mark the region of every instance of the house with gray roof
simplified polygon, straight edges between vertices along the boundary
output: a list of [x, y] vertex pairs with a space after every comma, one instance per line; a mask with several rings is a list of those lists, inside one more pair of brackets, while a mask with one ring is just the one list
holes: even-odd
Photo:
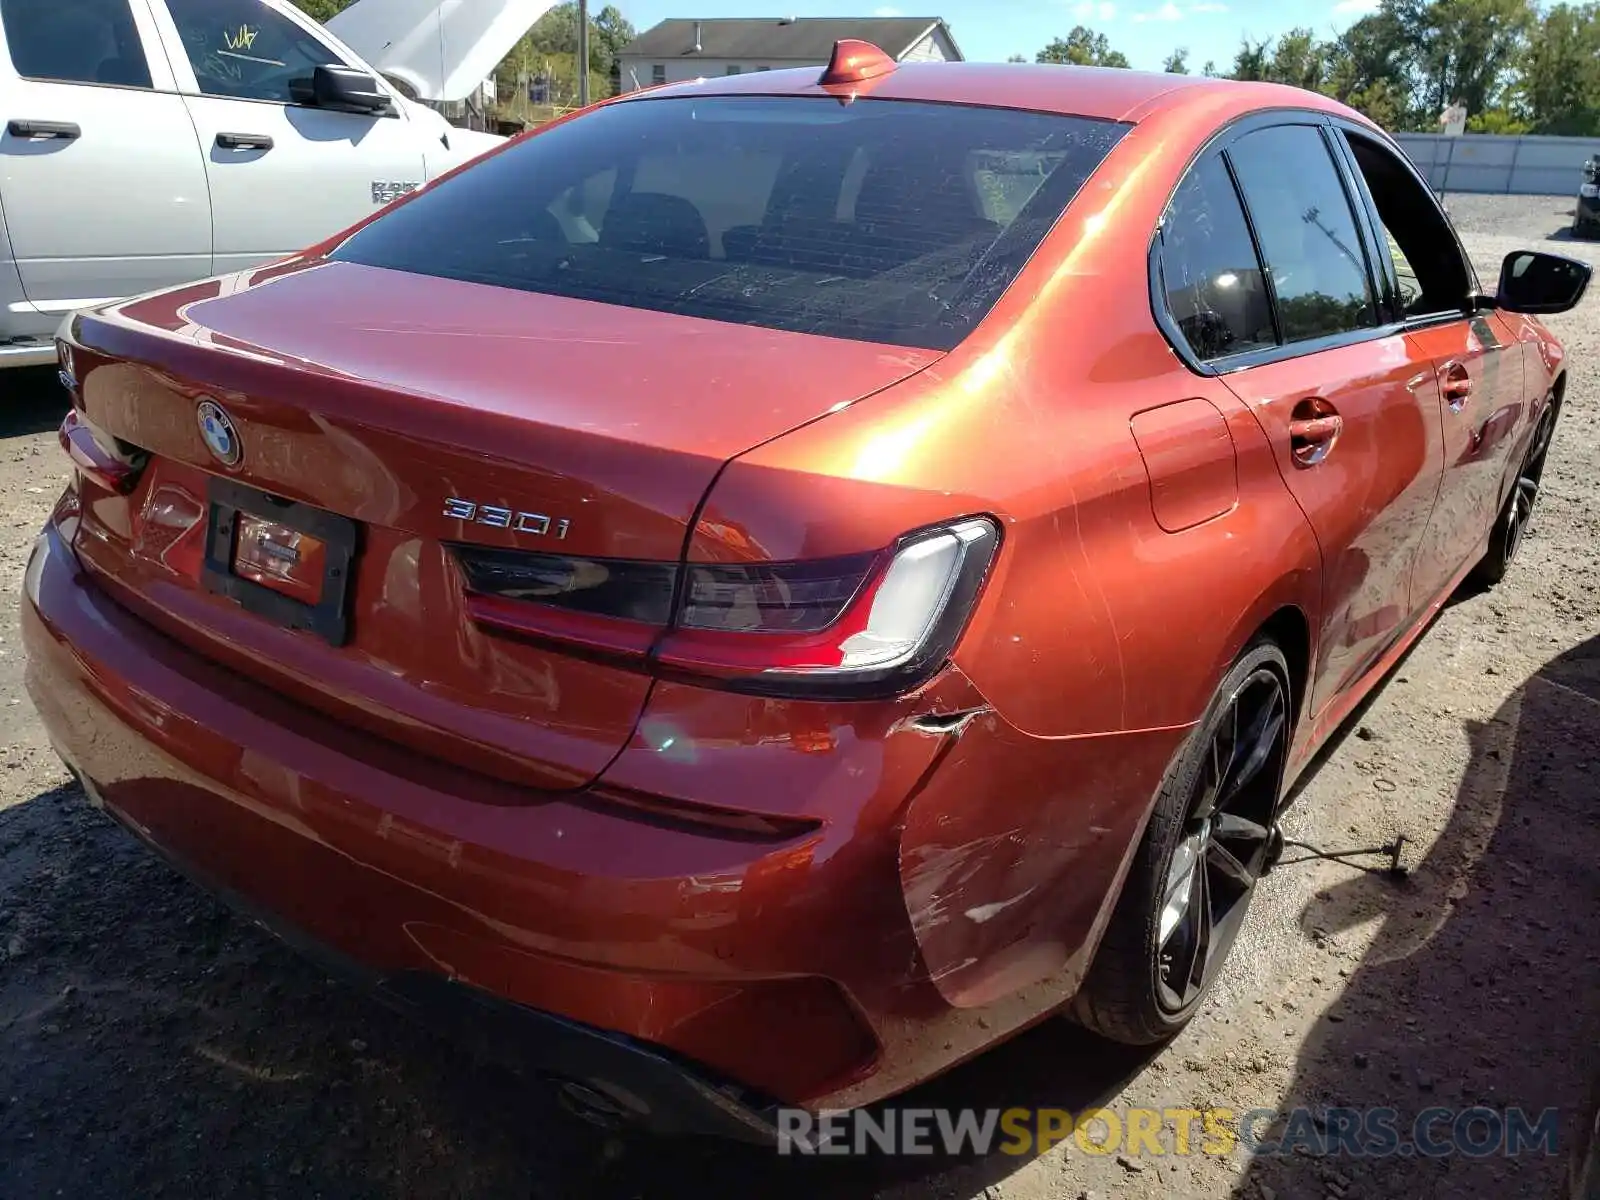
[[944, 20], [936, 17], [780, 18], [667, 19], [642, 33], [619, 54], [621, 91], [630, 91], [658, 84], [748, 72], [827, 64], [836, 41], [852, 37], [874, 43], [897, 61], [960, 61], [964, 58]]

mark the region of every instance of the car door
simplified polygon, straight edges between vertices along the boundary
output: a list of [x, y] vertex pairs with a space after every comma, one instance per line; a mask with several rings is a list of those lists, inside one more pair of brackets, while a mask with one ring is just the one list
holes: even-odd
[[204, 163], [189, 116], [175, 86], [146, 0], [0, 0], [0, 43], [17, 78], [6, 79], [0, 66], [0, 201], [26, 301], [40, 318], [54, 317], [94, 301], [118, 298], [206, 276], [211, 267], [211, 228]]
[[1380, 313], [1367, 250], [1339, 168], [1318, 117], [1306, 121], [1244, 126], [1221, 149], [1242, 196], [1268, 280], [1277, 344], [1245, 355], [1223, 380], [1253, 410], [1273, 445], [1281, 475], [1315, 532], [1323, 556], [1323, 604], [1311, 700], [1317, 713], [1360, 677], [1411, 622], [1410, 576], [1439, 487], [1442, 464], [1430, 358]]
[[1478, 283], [1445, 215], [1415, 172], [1377, 137], [1353, 127], [1336, 127], [1333, 134], [1349, 165], [1378, 250], [1377, 263], [1409, 342], [1430, 362], [1440, 399], [1443, 474], [1441, 488], [1413, 578], [1413, 603], [1421, 605], [1440, 596], [1476, 558], [1500, 508], [1517, 434], [1531, 414], [1524, 390], [1527, 346], [1519, 341], [1516, 326], [1497, 313], [1472, 305]]
[[364, 66], [340, 50], [304, 15], [258, 0], [167, 0], [159, 13], [206, 161], [213, 220], [216, 272], [242, 269], [304, 248], [369, 215], [375, 208], [425, 180], [421, 136], [397, 102], [386, 115], [320, 109], [308, 103], [310, 78], [318, 65]]

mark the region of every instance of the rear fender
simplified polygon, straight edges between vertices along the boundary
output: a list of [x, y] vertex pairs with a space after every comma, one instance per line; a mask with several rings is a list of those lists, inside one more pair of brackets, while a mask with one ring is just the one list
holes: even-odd
[[1104, 736], [1045, 738], [1024, 734], [991, 710], [955, 730], [934, 735], [950, 741], [943, 760], [907, 806], [899, 849], [899, 873], [908, 915], [930, 979], [946, 1001], [957, 1008], [981, 1007], [1033, 988], [1040, 1013], [1076, 991], [1114, 903], [1163, 774], [1187, 733], [1185, 726]]

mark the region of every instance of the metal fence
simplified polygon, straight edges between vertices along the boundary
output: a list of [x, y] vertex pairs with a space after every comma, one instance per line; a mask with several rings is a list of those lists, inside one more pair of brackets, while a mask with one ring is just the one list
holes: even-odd
[[1455, 138], [1439, 134], [1403, 133], [1394, 136], [1437, 191], [1452, 192], [1575, 195], [1582, 180], [1582, 166], [1592, 155], [1600, 154], [1600, 138], [1466, 134]]

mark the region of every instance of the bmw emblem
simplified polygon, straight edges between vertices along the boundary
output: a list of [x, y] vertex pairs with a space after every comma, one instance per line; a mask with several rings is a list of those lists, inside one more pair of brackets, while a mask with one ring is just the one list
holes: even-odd
[[213, 456], [226, 466], [236, 466], [242, 458], [242, 444], [232, 420], [215, 401], [205, 400], [198, 405], [197, 418], [202, 438]]

